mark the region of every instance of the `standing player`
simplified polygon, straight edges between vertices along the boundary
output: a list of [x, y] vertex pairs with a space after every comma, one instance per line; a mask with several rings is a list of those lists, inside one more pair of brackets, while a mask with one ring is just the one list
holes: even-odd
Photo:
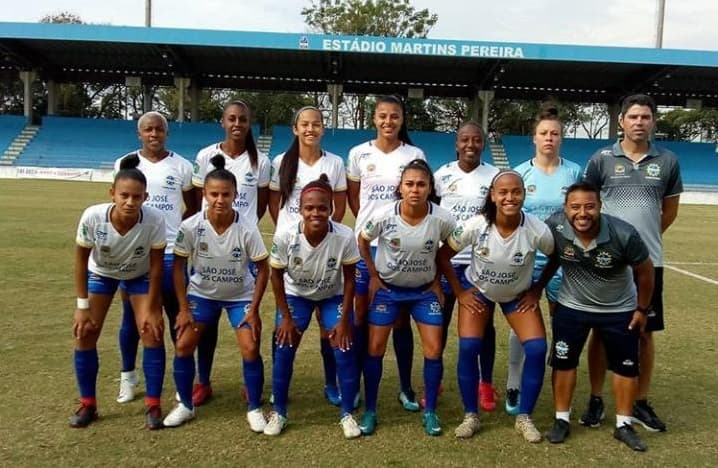
[[[138, 169], [146, 176], [148, 197], [145, 205], [154, 207], [164, 213], [167, 236], [167, 245], [165, 251], [161, 294], [163, 307], [169, 322], [171, 339], [175, 341], [174, 326], [178, 308], [172, 277], [173, 248], [178, 229], [182, 219], [191, 216], [197, 211], [192, 182], [192, 164], [181, 156], [165, 148], [168, 131], [167, 119], [158, 112], [151, 111], [142, 115], [137, 122], [139, 140], [142, 142], [142, 149], [129, 154], [139, 156]], [[134, 400], [138, 378], [135, 366], [139, 337], [133, 309], [126, 292], [122, 291], [123, 312], [119, 335], [120, 350], [122, 358], [122, 368], [119, 393], [117, 399], [120, 404]], [[122, 159], [126, 156], [115, 161], [115, 172], [119, 172]]]
[[[480, 125], [474, 122], [466, 122], [458, 129], [455, 148], [458, 160], [446, 164], [435, 172], [436, 194], [440, 199], [440, 206], [448, 210], [454, 217], [458, 223], [462, 223], [479, 213], [488, 193], [492, 178], [499, 172], [497, 168], [480, 160], [485, 144], [484, 135]], [[481, 383], [478, 387], [482, 411], [491, 411], [495, 410], [494, 389], [492, 383], [492, 374], [495, 352], [495, 331], [492, 315], [484, 333], [484, 352], [480, 356]], [[450, 324], [456, 299], [446, 279], [442, 276], [442, 288], [445, 298], [442, 310], [444, 320], [442, 342], [445, 349]], [[457, 276], [461, 277], [471, 260], [471, 249], [467, 247], [452, 258], [452, 266]]]
[[[404, 104], [401, 99], [395, 96], [382, 96], [377, 99], [373, 121], [377, 131], [377, 138], [350, 149], [347, 171], [348, 187], [348, 204], [356, 218], [355, 233], [358, 234], [371, 216], [386, 206], [393, 205], [403, 168], [410, 162], [416, 159], [427, 160], [422, 150], [412, 145], [406, 125]], [[405, 410], [417, 412], [420, 408], [411, 384], [411, 375], [413, 360], [413, 335], [409, 319], [403, 313], [393, 333], [393, 340], [400, 380], [400, 390], [398, 398]], [[357, 266], [357, 277], [355, 299], [356, 328], [355, 333], [356, 352], [360, 362], [367, 355], [367, 325], [366, 318], [369, 305], [368, 295], [369, 289], [369, 274], [364, 257]], [[375, 256], [377, 243], [373, 241], [370, 254]]]
[[[276, 225], [277, 232], [284, 229], [289, 225], [301, 220], [300, 207], [300, 193], [306, 184], [319, 178], [320, 174], [326, 174], [332, 189], [332, 219], [337, 222], [342, 222], [346, 207], [346, 175], [343, 160], [337, 155], [324, 151], [321, 147], [321, 139], [324, 132], [322, 113], [317, 107], [307, 106], [297, 110], [292, 123], [292, 129], [295, 136], [288, 150], [274, 158], [272, 165], [272, 174], [270, 182], [269, 212]], [[338, 406], [342, 400], [337, 385], [337, 374], [333, 351], [328, 337], [322, 333], [320, 342], [325, 375], [325, 396], [330, 403]]]
[[[655, 352], [653, 332], [664, 330], [663, 307], [663, 254], [662, 235], [671, 225], [677, 217], [680, 194], [683, 188], [678, 160], [675, 154], [651, 143], [650, 138], [655, 125], [656, 105], [651, 97], [639, 94], [626, 97], [622, 104], [619, 123], [624, 133], [623, 140], [600, 150], [592, 156], [586, 168], [585, 179], [598, 187], [601, 192], [604, 212], [623, 219], [636, 227], [648, 247], [655, 270], [655, 285], [645, 333], [641, 334], [640, 347], [641, 372], [639, 376], [638, 394], [633, 410], [633, 419], [650, 431], [666, 431], [666, 425], [654, 412], [647, 399], [654, 366]], [[591, 377], [591, 395], [587, 409], [581, 419], [582, 424], [592, 427], [598, 427], [603, 416], [604, 408], [601, 396], [606, 367], [599, 337], [593, 334], [589, 347], [589, 370]]]
[[[590, 329], [601, 335], [609, 367], [613, 373], [613, 386], [616, 410], [616, 426], [614, 437], [636, 451], [646, 451], [646, 445], [631, 426], [631, 414], [638, 387], [639, 361], [639, 335], [644, 330], [653, 290], [654, 272], [647, 247], [635, 227], [615, 217], [601, 213], [601, 202], [598, 188], [587, 182], [581, 182], [568, 187], [564, 211], [555, 213], [546, 221], [553, 234], [556, 249], [534, 290], [545, 286], [553, 273], [560, 264], [564, 272], [552, 321], [553, 340], [550, 363], [553, 368], [552, 378], [555, 410], [555, 421], [548, 435], [550, 443], [562, 443], [569, 434], [571, 403], [576, 383], [576, 370], [582, 349]], [[635, 279], [638, 285], [638, 298], [636, 292]]]
[[[523, 210], [543, 220], [563, 208], [565, 192], [569, 186], [579, 181], [581, 177], [581, 170], [580, 166], [560, 156], [560, 148], [562, 137], [562, 125], [558, 115], [558, 110], [552, 103], [543, 106], [536, 118], [533, 139], [535, 154], [533, 158], [518, 165], [515, 169], [522, 177], [526, 190], [526, 197]], [[512, 328], [509, 338], [509, 361], [505, 409], [508, 414], [517, 415], [519, 410], [519, 390], [523, 353], [520, 341]], [[555, 306], [561, 278], [561, 270], [558, 270], [545, 289], [551, 315]], [[536, 255], [533, 280], [537, 281], [547, 262], [547, 258], [540, 250]]]
[[[259, 352], [261, 332], [260, 305], [268, 280], [267, 252], [257, 226], [246, 221], [232, 206], [236, 198], [237, 182], [234, 175], [224, 168], [225, 160], [222, 155], [216, 155], [210, 161], [215, 168], [206, 175], [203, 188], [207, 209], [182, 222], [175, 245], [174, 280], [180, 312], [177, 318], [177, 340], [174, 364], [174, 377], [180, 401], [164, 420], [164, 425], [170, 427], [178, 426], [195, 417], [192, 388], [195, 370], [193, 354], [207, 325], [217, 323], [223, 308], [227, 310], [229, 320], [234, 330], [243, 361], [243, 372], [248, 400], [247, 420], [253, 432], [262, 432], [267, 424], [261, 408], [261, 396], [264, 379], [263, 361]], [[187, 258], [191, 258], [193, 269], [188, 289], [185, 285]], [[256, 280], [249, 270], [249, 262], [255, 262], [257, 269]]]
[[352, 341], [352, 308], [355, 280], [355, 265], [360, 259], [352, 229], [329, 220], [332, 210], [333, 191], [326, 174], [321, 174], [319, 179], [310, 182], [303, 187], [299, 196], [301, 221], [294, 222], [276, 231], [271, 251], [272, 284], [277, 306], [275, 333], [277, 343], [273, 371], [274, 410], [263, 433], [278, 436], [286, 425], [288, 392], [293, 370], [294, 360], [304, 332], [308, 327], [315, 307], [319, 310], [321, 328], [324, 334], [330, 337], [330, 344], [337, 367], [342, 398], [340, 424], [347, 439], [361, 436], [359, 427], [351, 414], [358, 385], [358, 376]]
[[[514, 428], [530, 443], [540, 442], [542, 437], [530, 418], [541, 390], [545, 368], [544, 363], [547, 347], [545, 330], [538, 302], [540, 294], [530, 290], [536, 253], [552, 254], [553, 239], [547, 226], [538, 218], [522, 211], [525, 192], [522, 178], [516, 171], [500, 171], [491, 181], [489, 195], [478, 216], [472, 217], [464, 224], [457, 227], [439, 252], [438, 261], [459, 302], [459, 349], [457, 375], [465, 410], [464, 420], [455, 431], [456, 438], [471, 438], [479, 429], [477, 394], [476, 390], [479, 374], [477, 359], [480, 354], [484, 330], [498, 302], [509, 324], [518, 336], [526, 354], [521, 382], [521, 397]], [[471, 254], [471, 263], [459, 279], [448, 261], [451, 256], [469, 247]]]
[[[246, 222], [257, 226], [266, 211], [269, 196], [270, 162], [266, 156], [258, 152], [251, 129], [251, 114], [248, 105], [239, 99], [228, 103], [224, 107], [221, 124], [225, 132], [225, 140], [209, 146], [199, 151], [194, 165], [193, 182], [194, 186], [202, 189], [206, 174], [214, 168], [210, 161], [216, 154], [225, 158], [225, 168], [234, 175], [237, 181], [237, 189], [233, 207]], [[210, 378], [217, 340], [218, 321], [207, 325], [197, 348], [198, 381], [193, 390], [193, 401], [195, 406], [201, 406], [213, 395]], [[197, 206], [207, 207], [207, 203], [202, 197], [202, 190], [197, 190]], [[250, 269], [255, 273], [254, 267], [250, 264]]]
[[113, 202], [88, 207], [82, 215], [77, 232], [74, 277], [77, 296], [77, 307], [74, 314], [73, 333], [75, 340], [74, 364], [80, 395], [81, 406], [70, 419], [71, 427], [86, 427], [97, 418], [96, 385], [99, 364], [97, 345], [104, 321], [118, 286], [129, 296], [143, 343], [143, 367], [147, 387], [145, 400], [146, 427], [152, 430], [162, 428], [160, 401], [165, 368], [164, 327], [160, 305], [163, 263], [162, 259], [166, 241], [164, 214], [142, 204], [147, 197], [145, 176], [136, 168], [140, 161], [138, 156], [132, 155], [123, 159], [117, 172], [110, 193]]
[[[439, 419], [435, 412], [437, 396], [443, 373], [441, 291], [435, 257], [440, 244], [448, 238], [456, 224], [452, 214], [430, 201], [436, 200], [433, 175], [427, 163], [422, 158], [411, 162], [403, 169], [397, 190], [400, 200], [375, 212], [363, 223], [358, 240], [360, 251], [365, 260], [369, 276], [369, 348], [364, 367], [366, 402], [366, 411], [362, 417], [360, 427], [363, 434], [373, 434], [377, 421], [376, 414], [378, 391], [382, 373], [382, 363], [390, 331], [402, 308], [406, 309], [414, 319], [420, 334], [424, 356], [425, 411], [423, 417], [424, 430], [428, 435], [437, 436], [442, 432]], [[371, 241], [378, 239], [376, 262], [371, 255]]]

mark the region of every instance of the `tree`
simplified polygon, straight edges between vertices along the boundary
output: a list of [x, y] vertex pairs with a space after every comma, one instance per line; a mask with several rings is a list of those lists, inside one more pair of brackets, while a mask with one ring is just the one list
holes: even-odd
[[[309, 6], [302, 9], [301, 13], [307, 25], [315, 32], [328, 34], [363, 35], [390, 37], [425, 38], [438, 20], [438, 16], [427, 9], [418, 10], [412, 6], [408, 0], [312, 0]], [[343, 106], [350, 109], [355, 128], [363, 128], [367, 119], [366, 111], [368, 103], [365, 95], [345, 96]]]
[[84, 21], [77, 15], [68, 11], [63, 11], [53, 14], [49, 14], [40, 19], [39, 23], [71, 24], [84, 24]]
[[660, 113], [657, 119], [656, 126], [656, 132], [665, 135], [665, 138], [670, 140], [703, 141], [715, 142], [718, 137], [718, 109], [703, 109], [695, 110], [678, 108], [664, 113]]

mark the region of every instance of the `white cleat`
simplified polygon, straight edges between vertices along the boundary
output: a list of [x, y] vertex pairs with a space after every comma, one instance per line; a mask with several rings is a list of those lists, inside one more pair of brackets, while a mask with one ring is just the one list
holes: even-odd
[[247, 420], [249, 424], [250, 428], [253, 432], [260, 433], [265, 432], [267, 424], [267, 422], [261, 408], [257, 408], [247, 412]]
[[162, 424], [166, 427], [176, 427], [181, 425], [195, 418], [195, 410], [187, 408], [184, 404], [178, 403], [168, 415], [164, 419]]
[[455, 430], [455, 436], [458, 438], [470, 438], [474, 436], [479, 431], [480, 425], [479, 419], [477, 413], [466, 413], [462, 422]]
[[346, 414], [340, 421], [340, 425], [343, 431], [345, 439], [352, 439], [361, 436], [361, 431], [358, 424], [351, 414]]
[[136, 370], [121, 373], [119, 394], [115, 400], [119, 403], [127, 403], [135, 400], [136, 390], [139, 382], [139, 378]]
[[264, 428], [263, 433], [266, 435], [274, 436], [278, 436], [283, 430], [286, 426], [287, 422], [287, 418], [281, 415], [275, 411], [271, 411], [269, 419]]

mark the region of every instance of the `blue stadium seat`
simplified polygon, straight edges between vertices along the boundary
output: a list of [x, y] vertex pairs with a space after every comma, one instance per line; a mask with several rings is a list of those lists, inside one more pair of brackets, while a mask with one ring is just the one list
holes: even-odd
[[0, 155], [7, 149], [10, 144], [18, 135], [25, 126], [26, 122], [26, 117], [19, 115], [0, 115]]

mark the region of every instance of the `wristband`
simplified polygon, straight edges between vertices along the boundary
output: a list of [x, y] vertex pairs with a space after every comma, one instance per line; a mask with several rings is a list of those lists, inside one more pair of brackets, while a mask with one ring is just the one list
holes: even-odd
[[77, 300], [77, 308], [80, 309], [89, 309], [90, 307], [89, 299], [87, 298], [82, 298], [78, 297]]

